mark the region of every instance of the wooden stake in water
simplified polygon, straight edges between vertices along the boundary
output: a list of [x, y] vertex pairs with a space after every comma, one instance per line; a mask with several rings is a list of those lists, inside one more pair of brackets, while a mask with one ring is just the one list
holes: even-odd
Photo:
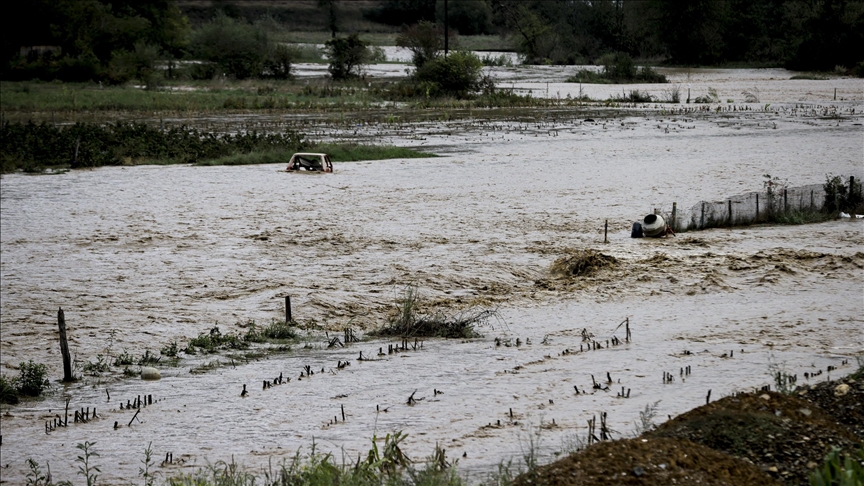
[[673, 231], [677, 231], [678, 229], [676, 225], [677, 217], [677, 202], [673, 202], [671, 221], [671, 227]]
[[60, 344], [64, 370], [64, 375], [63, 382], [70, 382], [74, 380], [72, 373], [71, 360], [71, 356], [69, 350], [66, 330], [65, 315], [61, 307], [58, 311], [58, 323], [60, 339]]
[[608, 243], [608, 220], [605, 221], [604, 230], [604, 243]]

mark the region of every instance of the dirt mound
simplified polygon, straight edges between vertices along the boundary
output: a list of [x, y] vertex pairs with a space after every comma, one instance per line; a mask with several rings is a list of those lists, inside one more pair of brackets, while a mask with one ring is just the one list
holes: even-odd
[[550, 271], [556, 275], [571, 277], [577, 277], [590, 276], [602, 269], [614, 266], [619, 261], [614, 257], [592, 249], [568, 249], [566, 255], [557, 259], [551, 266]]
[[837, 424], [835, 420], [812, 403], [791, 396], [773, 392], [760, 392], [727, 397], [690, 411], [662, 425], [646, 436], [686, 439], [748, 461], [759, 466], [774, 477], [788, 484], [808, 484], [808, 472], [821, 462], [834, 445], [851, 452], [855, 448], [856, 438], [849, 430]]
[[[812, 386], [806, 385], [799, 388], [796, 393], [799, 398], [814, 404], [829, 414], [831, 419], [840, 427], [844, 427], [851, 431], [858, 439], [864, 441], [864, 370], [860, 370], [854, 374], [838, 380], [820, 383]], [[849, 388], [842, 387], [845, 383]]]
[[646, 486], [678, 484], [723, 485], [739, 485], [752, 484], [767, 485], [778, 484], [756, 466], [701, 445], [685, 440], [655, 437], [647, 438], [639, 438], [600, 443], [548, 465], [539, 468], [533, 473], [527, 473], [520, 476], [513, 483], [518, 486], [537, 485], [642, 485]]

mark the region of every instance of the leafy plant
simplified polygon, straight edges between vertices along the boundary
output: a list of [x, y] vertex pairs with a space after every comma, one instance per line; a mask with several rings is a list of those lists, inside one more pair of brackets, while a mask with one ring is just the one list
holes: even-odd
[[152, 486], [155, 479], [155, 473], [151, 473], [150, 469], [154, 466], [155, 462], [152, 458], [153, 453], [152, 448], [152, 440], [145, 449], [144, 452], [144, 458], [141, 462], [143, 466], [139, 468], [139, 474], [144, 480], [144, 486]]
[[26, 461], [30, 470], [25, 477], [27, 486], [47, 486], [51, 484], [50, 475], [43, 474], [39, 465], [36, 461], [29, 457]]
[[96, 358], [96, 362], [87, 361], [82, 368], [83, 371], [88, 373], [97, 374], [103, 373], [109, 369], [109, 364], [102, 354], [98, 354]]
[[80, 464], [78, 467], [78, 474], [82, 475], [86, 478], [87, 486], [94, 486], [96, 483], [101, 471], [100, 466], [92, 465], [92, 459], [100, 455], [91, 448], [97, 443], [86, 441], [83, 444], [79, 443], [75, 446], [84, 454], [77, 456], [75, 461]]
[[644, 410], [639, 412], [639, 423], [636, 424], [635, 432], [637, 436], [654, 429], [656, 426], [653, 419], [657, 416], [660, 399], [652, 404], [646, 404]]
[[172, 340], [169, 344], [163, 347], [160, 351], [161, 354], [168, 357], [175, 358], [179, 352], [178, 343], [176, 340]]
[[145, 366], [150, 364], [154, 364], [158, 363], [161, 358], [151, 354], [149, 349], [145, 349], [145, 353], [140, 357], [137, 363], [140, 366]]
[[121, 353], [116, 357], [114, 362], [114, 366], [127, 366], [133, 364], [133, 358], [128, 352], [125, 348], [122, 353]]
[[29, 361], [20, 363], [20, 375], [16, 382], [18, 392], [22, 395], [35, 397], [40, 395], [49, 385], [47, 378], [47, 369], [46, 365]]
[[859, 486], [864, 483], [864, 446], [860, 446], [856, 452], [852, 453], [842, 453], [841, 449], [835, 446], [832, 450], [825, 458], [823, 465], [810, 473], [809, 484], [812, 486]]

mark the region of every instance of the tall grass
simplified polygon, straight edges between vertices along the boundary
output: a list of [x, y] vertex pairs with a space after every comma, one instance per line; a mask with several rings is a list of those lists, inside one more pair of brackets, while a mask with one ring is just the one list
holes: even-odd
[[454, 467], [447, 462], [443, 449], [437, 448], [420, 469], [402, 451], [401, 444], [407, 436], [398, 431], [385, 437], [383, 447], [379, 447], [374, 436], [369, 451], [354, 461], [338, 463], [332, 454], [318, 452], [314, 442], [309, 453], [304, 455], [299, 451], [289, 460], [282, 461], [276, 468], [271, 465], [257, 475], [233, 461], [229, 462], [221, 461], [192, 473], [186, 473], [168, 478], [167, 483], [172, 486], [248, 486], [259, 484], [278, 486], [459, 486], [464, 484]]

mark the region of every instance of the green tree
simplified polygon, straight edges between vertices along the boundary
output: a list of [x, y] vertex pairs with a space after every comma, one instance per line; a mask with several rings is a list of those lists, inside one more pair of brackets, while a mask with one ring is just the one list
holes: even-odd
[[357, 34], [353, 34], [347, 37], [331, 39], [325, 43], [325, 51], [330, 62], [328, 70], [333, 79], [340, 80], [345, 79], [356, 78], [360, 76], [362, 65], [368, 63], [370, 56], [368, 45], [365, 41], [361, 40]]
[[243, 79], [262, 76], [272, 51], [269, 39], [265, 31], [255, 28], [250, 24], [221, 15], [212, 21], [193, 33], [191, 44], [192, 53], [196, 58], [216, 64], [223, 74], [239, 79]]
[[364, 17], [370, 20], [390, 25], [412, 25], [422, 21], [427, 21], [434, 22], [436, 18], [436, 0], [384, 0], [380, 7], [371, 9], [364, 11]]
[[422, 21], [405, 29], [396, 39], [397, 46], [409, 49], [412, 53], [412, 62], [416, 68], [420, 68], [427, 62], [436, 59], [444, 47], [443, 34], [443, 29], [431, 22]]
[[666, 45], [672, 61], [681, 64], [714, 64], [723, 61], [724, 46], [723, 29], [728, 12], [726, 3], [718, 0], [692, 0], [685, 2], [670, 0], [654, 0], [659, 18], [659, 34]]
[[[492, 10], [489, 4], [484, 0], [448, 0], [448, 18], [449, 28], [453, 28], [462, 35], [475, 35], [490, 34], [493, 28], [492, 21]], [[444, 0], [437, 0], [435, 17], [438, 23], [444, 24]]]

